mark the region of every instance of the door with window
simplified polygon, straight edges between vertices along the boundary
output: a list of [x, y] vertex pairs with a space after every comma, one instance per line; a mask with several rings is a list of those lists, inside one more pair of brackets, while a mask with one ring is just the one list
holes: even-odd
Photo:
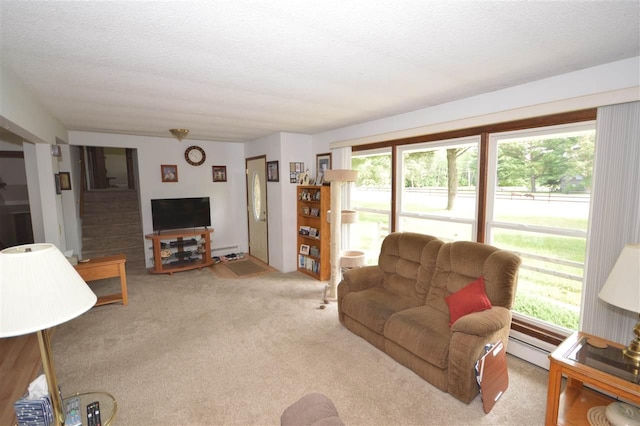
[[246, 160], [247, 198], [248, 220], [249, 250], [249, 254], [268, 264], [269, 263], [268, 246], [268, 221], [266, 183], [266, 156], [251, 158]]

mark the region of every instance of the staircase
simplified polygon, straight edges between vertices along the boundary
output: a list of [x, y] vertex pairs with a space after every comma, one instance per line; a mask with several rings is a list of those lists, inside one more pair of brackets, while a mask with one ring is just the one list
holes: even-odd
[[84, 192], [84, 214], [82, 220], [82, 258], [86, 259], [112, 255], [122, 253], [126, 255], [127, 261], [126, 265], [128, 270], [132, 268], [143, 270], [145, 266], [145, 252], [139, 206], [138, 195], [135, 190], [123, 189], [105, 189]]

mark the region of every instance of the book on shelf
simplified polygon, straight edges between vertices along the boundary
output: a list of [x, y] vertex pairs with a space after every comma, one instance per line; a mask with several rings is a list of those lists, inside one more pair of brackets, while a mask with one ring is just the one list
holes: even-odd
[[304, 269], [317, 274], [320, 272], [320, 262], [305, 255], [299, 254], [299, 260], [298, 265], [299, 269]]

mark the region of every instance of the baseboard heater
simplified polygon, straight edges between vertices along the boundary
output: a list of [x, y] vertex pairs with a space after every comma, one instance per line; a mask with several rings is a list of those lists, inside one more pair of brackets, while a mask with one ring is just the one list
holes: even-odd
[[549, 369], [549, 362], [548, 357], [550, 354], [556, 347], [550, 344], [520, 333], [512, 331], [509, 338], [509, 343], [507, 347], [507, 352], [510, 354], [547, 370]]
[[234, 246], [218, 247], [212, 248], [212, 250], [210, 251], [215, 252], [224, 250], [226, 251], [234, 249], [234, 250], [238, 248], [238, 245], [232, 245]]

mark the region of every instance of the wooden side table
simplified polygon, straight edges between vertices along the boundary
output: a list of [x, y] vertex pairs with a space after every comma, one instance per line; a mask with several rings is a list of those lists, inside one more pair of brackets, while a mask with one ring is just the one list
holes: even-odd
[[102, 257], [89, 260], [88, 262], [80, 263], [74, 266], [81, 277], [86, 281], [90, 281], [114, 277], [119, 277], [121, 282], [121, 293], [115, 293], [110, 295], [99, 297], [95, 306], [113, 303], [121, 301], [123, 305], [128, 305], [128, 298], [125, 267], [126, 257], [123, 253], [118, 255]]
[[[545, 425], [588, 425], [587, 413], [590, 408], [609, 404], [616, 400], [582, 385], [587, 384], [634, 404], [640, 404], [640, 368], [624, 357], [622, 351], [623, 345], [581, 332], [576, 332], [569, 337], [549, 356], [550, 364]], [[600, 348], [587, 344], [589, 338], [608, 346], [605, 348]], [[561, 393], [562, 375], [568, 378], [565, 391]]]

